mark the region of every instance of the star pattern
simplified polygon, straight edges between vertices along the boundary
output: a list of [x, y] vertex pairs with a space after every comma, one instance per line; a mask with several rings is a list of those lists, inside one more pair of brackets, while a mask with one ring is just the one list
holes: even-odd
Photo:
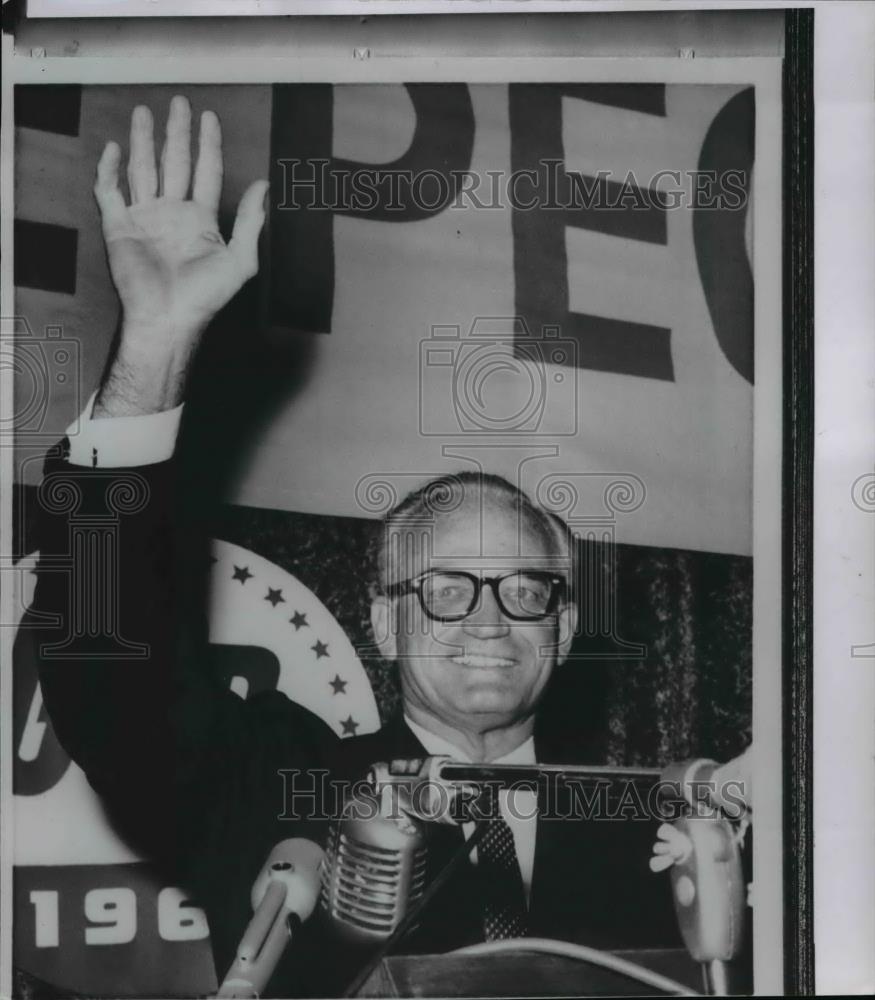
[[342, 735], [355, 735], [359, 724], [358, 722], [354, 721], [350, 713], [346, 720], [341, 720], [343, 731]]
[[284, 603], [285, 599], [282, 595], [282, 590], [279, 588], [276, 589], [268, 587], [268, 592], [264, 599], [270, 602], [274, 608], [280, 603]]
[[[349, 663], [351, 651], [335, 632], [338, 623], [323, 614], [317, 596], [313, 605], [307, 603], [308, 595], [300, 591], [296, 580], [286, 581], [282, 567], [265, 566], [258, 555], [218, 540], [216, 555], [204, 554], [204, 562], [215, 566], [213, 585], [219, 595], [241, 612], [247, 607], [249, 615], [257, 611], [257, 619], [263, 623], [265, 644], [274, 643], [281, 659], [281, 670], [285, 669], [283, 656], [289, 656], [290, 672], [310, 670], [321, 693], [321, 715], [343, 739], [357, 737], [360, 731], [370, 731], [374, 725], [372, 704], [363, 702], [360, 679], [356, 675], [357, 662]], [[252, 579], [255, 583], [241, 592], [234, 584], [239, 583], [243, 588]], [[312, 659], [302, 653], [305, 646], [312, 652]], [[310, 631], [298, 639], [297, 633], [306, 628]], [[288, 624], [294, 627], [294, 639], [288, 631]], [[282, 617], [271, 614], [278, 609]]]
[[301, 611], [295, 610], [293, 617], [288, 621], [295, 626], [295, 630], [297, 631], [302, 627], [308, 626], [306, 614], [299, 612]]

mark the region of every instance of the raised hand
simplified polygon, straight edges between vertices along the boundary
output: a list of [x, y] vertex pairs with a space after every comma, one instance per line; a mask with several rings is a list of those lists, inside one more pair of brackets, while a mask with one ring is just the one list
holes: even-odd
[[201, 115], [198, 155], [191, 185], [191, 109], [185, 97], [175, 95], [170, 106], [160, 166], [156, 166], [152, 114], [142, 105], [132, 112], [127, 176], [131, 202], [127, 205], [119, 187], [120, 148], [116, 142], [107, 143], [98, 165], [94, 192], [99, 206], [111, 274], [122, 304], [122, 325], [117, 356], [99, 392], [94, 415], [145, 413], [169, 408], [180, 403], [190, 362], [206, 325], [258, 269], [258, 238], [264, 219], [265, 180], [254, 181], [241, 198], [230, 241], [226, 244], [219, 231], [217, 217], [223, 174], [220, 124], [214, 112]]

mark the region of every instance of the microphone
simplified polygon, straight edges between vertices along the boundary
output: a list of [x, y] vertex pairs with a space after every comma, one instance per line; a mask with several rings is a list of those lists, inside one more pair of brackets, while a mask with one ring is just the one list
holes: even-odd
[[254, 914], [239, 944], [234, 962], [226, 975], [216, 996], [222, 1000], [259, 997], [273, 972], [292, 935], [291, 923], [301, 924], [312, 914], [319, 896], [319, 870], [325, 854], [317, 844], [304, 838], [291, 838], [280, 842], [271, 851], [252, 888], [251, 899]]
[[[690, 810], [672, 823], [677, 836], [674, 859], [670, 867], [672, 895], [680, 932], [689, 954], [704, 966], [709, 990], [716, 995], [727, 995], [729, 991], [726, 964], [740, 953], [744, 937], [745, 886], [740, 851], [741, 836], [752, 814], [752, 745], [742, 754], [722, 765], [708, 759], [698, 759], [669, 765], [663, 772], [662, 781], [677, 790]], [[730, 820], [742, 821], [738, 832], [732, 827]]]
[[471, 764], [457, 762], [444, 755], [412, 759], [397, 759], [372, 765], [367, 781], [374, 790], [381, 793], [394, 787], [406, 790], [405, 810], [424, 820], [441, 823], [458, 822], [453, 807], [470, 796], [479, 787], [505, 788], [523, 784], [534, 787], [542, 781], [583, 780], [631, 780], [643, 785], [659, 785], [662, 797], [678, 799], [690, 806], [705, 806], [723, 811], [732, 819], [738, 819], [752, 811], [752, 744], [739, 756], [723, 764], [704, 758], [674, 762], [663, 768], [565, 764]]
[[[427, 831], [429, 822], [457, 823], [449, 806], [457, 797], [468, 798], [466, 788], [452, 789], [450, 800], [440, 793], [444, 786], [439, 784], [436, 798], [423, 779], [437, 762], [433, 759], [374, 764], [365, 784], [343, 809], [340, 820], [330, 828], [326, 861], [322, 867], [322, 908], [344, 942], [367, 949], [369, 956], [341, 996], [356, 997], [384, 956], [390, 953], [417, 923], [421, 915], [489, 829], [485, 823], [460, 846], [425, 889]], [[388, 784], [380, 781], [394, 771]], [[403, 771], [409, 780], [399, 780]]]
[[[420, 855], [425, 850], [419, 820], [441, 823], [460, 822], [458, 806], [479, 786], [507, 787], [519, 782], [531, 784], [545, 780], [591, 779], [624, 779], [657, 785], [661, 800], [684, 807], [674, 818], [674, 828], [685, 837], [689, 847], [671, 868], [672, 891], [681, 934], [692, 957], [706, 964], [715, 986], [722, 981], [723, 964], [739, 952], [743, 936], [744, 887], [738, 837], [728, 821], [749, 820], [752, 810], [751, 747], [740, 756], [722, 765], [707, 759], [679, 762], [662, 769], [553, 764], [518, 765], [461, 764], [442, 756], [374, 764], [368, 777], [372, 793], [381, 795], [382, 811], [375, 798], [359, 800], [370, 805], [372, 816], [346, 814], [332, 831], [328, 854], [331, 863], [323, 869], [323, 904], [345, 936], [360, 943], [386, 943], [410, 905], [422, 895]], [[397, 811], [390, 817], [384, 802], [394, 790]]]
[[740, 755], [723, 764], [719, 764], [711, 759], [701, 758], [669, 764], [662, 772], [661, 783], [667, 789], [674, 789], [687, 804], [695, 810], [718, 810], [732, 820], [740, 820], [752, 814], [753, 793], [752, 784], [752, 744]]
[[426, 871], [426, 839], [424, 827], [411, 813], [404, 794], [377, 796], [371, 788], [358, 791], [343, 807], [340, 817], [330, 826], [325, 862], [322, 866], [321, 907], [342, 939], [354, 945], [378, 945], [388, 940], [413, 904], [422, 896]]

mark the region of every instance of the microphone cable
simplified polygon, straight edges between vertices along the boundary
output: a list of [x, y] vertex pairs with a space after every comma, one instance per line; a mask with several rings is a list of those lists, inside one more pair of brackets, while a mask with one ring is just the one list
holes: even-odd
[[637, 964], [610, 953], [575, 943], [543, 938], [522, 938], [479, 943], [457, 949], [448, 954], [477, 956], [513, 952], [529, 952], [566, 957], [603, 968], [657, 989], [665, 993], [682, 996], [702, 996], [685, 985]]

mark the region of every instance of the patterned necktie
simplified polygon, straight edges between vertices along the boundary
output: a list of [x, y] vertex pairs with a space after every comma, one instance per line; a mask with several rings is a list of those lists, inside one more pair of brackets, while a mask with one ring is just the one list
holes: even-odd
[[487, 941], [521, 937], [527, 935], [527, 911], [524, 887], [511, 828], [497, 809], [497, 801], [491, 817], [480, 822], [488, 828], [477, 846], [477, 867], [482, 889], [484, 934]]

